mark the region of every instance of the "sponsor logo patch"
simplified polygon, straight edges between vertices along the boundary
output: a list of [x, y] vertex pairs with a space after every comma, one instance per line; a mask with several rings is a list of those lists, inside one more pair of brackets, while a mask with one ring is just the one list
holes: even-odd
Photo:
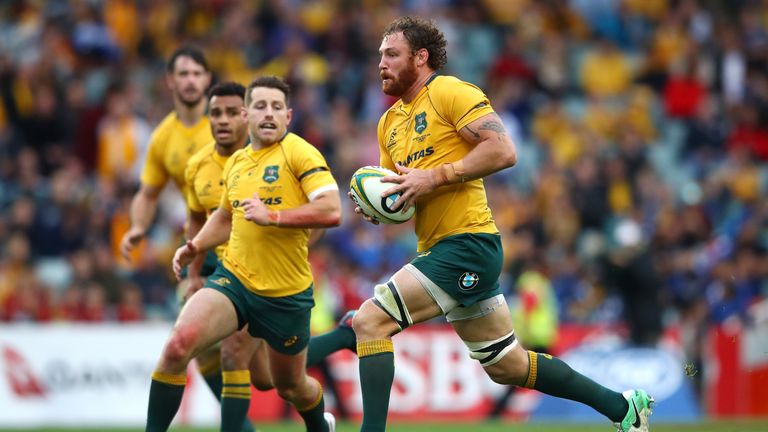
[[263, 176], [263, 180], [268, 183], [272, 183], [279, 179], [279, 175], [278, 171], [279, 167], [278, 165], [274, 165], [272, 166], [267, 166], [265, 169]]
[[284, 342], [284, 346], [287, 347], [289, 347], [293, 345], [299, 340], [298, 336], [293, 335], [295, 336], [292, 336]]
[[479, 277], [476, 273], [472, 272], [466, 272], [461, 275], [458, 281], [459, 288], [464, 290], [468, 290], [474, 288], [479, 282]]

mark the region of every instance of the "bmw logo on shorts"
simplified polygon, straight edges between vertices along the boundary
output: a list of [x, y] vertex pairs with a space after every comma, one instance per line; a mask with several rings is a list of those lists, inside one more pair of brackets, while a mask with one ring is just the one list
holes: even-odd
[[466, 272], [458, 279], [458, 284], [460, 289], [467, 290], [474, 288], [478, 284], [479, 280], [479, 276], [475, 273], [471, 272]]

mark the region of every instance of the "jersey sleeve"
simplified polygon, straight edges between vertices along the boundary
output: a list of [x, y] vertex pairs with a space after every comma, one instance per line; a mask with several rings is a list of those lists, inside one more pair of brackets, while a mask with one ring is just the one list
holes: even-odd
[[157, 130], [152, 135], [140, 179], [142, 184], [159, 188], [162, 188], [168, 182], [169, 174], [164, 165], [162, 151], [166, 144], [165, 135], [162, 131]]
[[204, 213], [205, 211], [197, 196], [194, 185], [195, 176], [198, 170], [198, 165], [195, 163], [188, 163], [185, 170], [185, 182], [187, 186], [187, 195], [185, 198], [190, 211], [198, 213]]
[[494, 112], [486, 95], [477, 87], [471, 84], [458, 80], [453, 80], [444, 83], [436, 89], [438, 94], [435, 100], [439, 105], [437, 108], [442, 116], [455, 126], [457, 132], [473, 121], [483, 116]]
[[379, 146], [380, 160], [379, 165], [394, 171], [396, 171], [395, 164], [386, 148], [385, 131], [385, 121], [387, 114], [386, 112], [380, 119], [377, 128], [377, 139]]
[[291, 157], [291, 168], [297, 177], [303, 191], [310, 201], [323, 192], [330, 190], [339, 190], [336, 182], [332, 175], [324, 158], [317, 148], [305, 142], [294, 148]]

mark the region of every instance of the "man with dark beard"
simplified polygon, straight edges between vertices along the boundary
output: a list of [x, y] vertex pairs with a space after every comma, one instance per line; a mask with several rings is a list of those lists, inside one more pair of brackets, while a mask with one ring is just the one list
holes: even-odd
[[[128, 260], [147, 232], [155, 216], [160, 194], [168, 181], [172, 180], [184, 197], [188, 197], [188, 186], [185, 180], [185, 169], [191, 156], [213, 141], [209, 119], [205, 114], [207, 103], [206, 92], [212, 80], [204, 54], [198, 49], [191, 47], [181, 47], [172, 54], [167, 65], [166, 82], [173, 95], [174, 110], [168, 114], [153, 132], [141, 176], [139, 189], [133, 198], [130, 210], [131, 227], [122, 237], [120, 248], [122, 255]], [[198, 369], [216, 398], [220, 399], [223, 384], [220, 361], [221, 354], [218, 346], [204, 352], [197, 356]], [[214, 271], [216, 259], [212, 252], [211, 257], [199, 273], [192, 273], [181, 286], [189, 293], [195, 292], [202, 284], [205, 277]], [[243, 425], [243, 431], [253, 431], [252, 425], [247, 420]]]
[[133, 198], [130, 209], [131, 226], [121, 240], [120, 250], [125, 259], [131, 259], [131, 253], [145, 236], [156, 213], [159, 196], [169, 179], [173, 181], [184, 197], [188, 196], [184, 176], [186, 165], [189, 158], [204, 146], [213, 140], [209, 121], [205, 114], [206, 102], [205, 93], [212, 79], [203, 53], [196, 48], [183, 47], [176, 50], [172, 55], [167, 66], [166, 82], [173, 95], [174, 110], [167, 115], [154, 131], [150, 140], [148, 151], [140, 179], [141, 183], [139, 190]]
[[[647, 431], [652, 400], [644, 390], [628, 390], [622, 394], [604, 387], [575, 371], [556, 357], [522, 349], [512, 328], [512, 320], [498, 282], [503, 260], [503, 253], [500, 235], [488, 206], [482, 178], [516, 164], [515, 147], [486, 96], [479, 88], [450, 76], [438, 76], [437, 71], [447, 63], [444, 35], [430, 22], [419, 18], [403, 17], [395, 20], [385, 29], [380, 49], [379, 69], [384, 93], [400, 98], [380, 119], [377, 130], [381, 165], [400, 173], [380, 180], [394, 185], [382, 193], [382, 198], [401, 193], [393, 208], [416, 206], [415, 228], [418, 239], [418, 256], [393, 275], [388, 282], [374, 286], [374, 296], [363, 304], [353, 319], [353, 327], [356, 334], [363, 405], [362, 432], [385, 431], [390, 393], [394, 376], [394, 352], [392, 336], [412, 325], [443, 315], [466, 344], [471, 358], [478, 360], [491, 379], [500, 384], [524, 386], [548, 394], [581, 402], [592, 407], [613, 421], [621, 432]], [[374, 222], [357, 207], [355, 212]]]

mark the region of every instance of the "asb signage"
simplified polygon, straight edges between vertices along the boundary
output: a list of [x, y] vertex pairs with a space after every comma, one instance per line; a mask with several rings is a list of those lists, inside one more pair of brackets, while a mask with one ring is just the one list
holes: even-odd
[[[171, 328], [170, 324], [147, 324], [132, 325], [0, 325], [0, 427], [83, 426], [141, 427], [145, 420], [151, 373]], [[394, 337], [396, 373], [390, 403], [390, 420], [395, 421], [479, 421], [485, 419], [508, 387], [492, 383], [477, 361], [471, 360], [463, 343], [448, 325], [416, 327]], [[631, 349], [622, 347], [610, 333], [593, 326], [560, 330], [561, 341], [554, 351], [577, 370], [617, 391], [638, 387], [646, 388], [658, 401], [654, 414], [654, 420], [681, 422], [694, 419], [700, 415], [691, 390], [690, 380], [685, 377], [679, 342], [668, 337], [660, 349]], [[567, 421], [605, 421], [603, 417], [589, 408], [576, 403], [543, 396], [537, 392], [520, 388], [509, 400], [502, 415], [507, 418]], [[325, 383], [327, 408], [335, 411], [341, 403], [353, 418], [359, 419], [362, 410], [357, 357], [348, 350], [329, 356], [328, 365], [336, 384]], [[195, 370], [189, 367], [187, 391], [176, 419], [177, 424], [214, 427], [219, 423], [219, 406]], [[250, 415], [255, 422], [278, 420], [288, 411], [273, 389], [268, 392], [253, 391]]]
[[[693, 392], [692, 383], [686, 379], [683, 358], [673, 348], [638, 348], [624, 347], [614, 342], [601, 343], [595, 342], [579, 346], [560, 355], [561, 359], [567, 363], [575, 370], [589, 377], [595, 381], [613, 390], [621, 392], [628, 389], [643, 388], [656, 399], [653, 415], [654, 421], [663, 421], [684, 422], [697, 420], [701, 414]], [[532, 411], [532, 419], [598, 421], [604, 417], [590, 408], [578, 403], [542, 395], [539, 405]]]

